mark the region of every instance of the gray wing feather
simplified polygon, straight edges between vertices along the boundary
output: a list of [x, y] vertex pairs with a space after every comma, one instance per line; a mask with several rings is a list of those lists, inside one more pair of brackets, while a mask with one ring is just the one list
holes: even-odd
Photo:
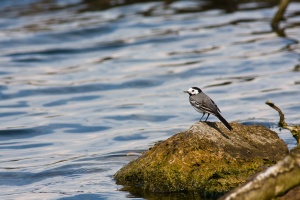
[[221, 111], [219, 109], [213, 100], [208, 96], [202, 92], [202, 93], [196, 95], [190, 96], [191, 103], [192, 101], [196, 107], [208, 113], [215, 114], [216, 114]]

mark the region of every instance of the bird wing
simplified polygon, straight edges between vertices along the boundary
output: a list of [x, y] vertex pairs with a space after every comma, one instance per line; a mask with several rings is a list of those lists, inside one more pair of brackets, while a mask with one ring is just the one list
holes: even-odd
[[211, 114], [215, 113], [214, 110], [210, 109], [212, 108], [208, 106], [207, 105], [204, 101], [200, 102], [202, 101], [198, 102], [200, 101], [191, 100], [191, 103], [200, 111], [202, 111], [206, 113], [213, 113]]
[[221, 111], [219, 109], [213, 100], [205, 94], [204, 93], [200, 93], [200, 94], [192, 96], [189, 97], [192, 99], [190, 99], [194, 106], [200, 110], [204, 110], [203, 111], [208, 113], [215, 114]]
[[214, 104], [217, 109], [218, 112], [221, 112], [217, 105], [216, 104], [212, 99], [210, 99], [213, 104]]

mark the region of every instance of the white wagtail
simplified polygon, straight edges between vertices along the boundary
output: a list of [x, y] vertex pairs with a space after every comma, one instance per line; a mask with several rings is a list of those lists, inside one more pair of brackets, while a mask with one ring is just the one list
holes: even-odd
[[212, 99], [203, 92], [202, 91], [200, 88], [196, 87], [192, 87], [188, 90], [183, 92], [190, 94], [189, 95], [189, 99], [190, 103], [196, 111], [203, 114], [200, 120], [200, 121], [207, 112], [208, 115], [205, 121], [207, 121], [208, 118], [210, 114], [212, 114], [216, 116], [230, 131], [233, 130], [233, 129], [227, 121], [221, 116], [220, 112], [221, 112], [218, 107]]

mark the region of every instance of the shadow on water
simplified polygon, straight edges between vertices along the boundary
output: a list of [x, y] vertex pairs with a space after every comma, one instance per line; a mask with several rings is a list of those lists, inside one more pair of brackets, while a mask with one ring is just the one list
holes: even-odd
[[4, 112], [0, 113], [0, 118], [5, 117], [17, 115], [22, 115], [27, 113], [25, 112]]
[[259, 121], [253, 120], [252, 121], [240, 122], [241, 124], [249, 126], [254, 125], [259, 125], [264, 126], [268, 128], [276, 127], [277, 124], [272, 122], [263, 121]]
[[[174, 3], [179, 1], [173, 0], [125, 0], [121, 1], [105, 0], [99, 1], [89, 0], [85, 0], [78, 2], [71, 2], [63, 4], [58, 4], [54, 1], [41, 0], [39, 1], [35, 1], [23, 3], [22, 2], [11, 4], [7, 3], [6, 6], [2, 6], [2, 15], [9, 14], [12, 16], [17, 15], [23, 15], [23, 16], [42, 13], [52, 11], [62, 10], [69, 9], [74, 9], [81, 13], [92, 11], [96, 12], [98, 11], [105, 10], [117, 7], [121, 7], [135, 4], [146, 3], [153, 3], [151, 2], [163, 3], [164, 7], [166, 8]], [[254, 6], [253, 1], [247, 0], [249, 1], [215, 0], [210, 0], [206, 1], [194, 1], [191, 7], [183, 7], [175, 8], [177, 14], [184, 13], [201, 12], [216, 9], [224, 10], [225, 12], [230, 13], [239, 10], [252, 10], [266, 8], [270, 8], [278, 5], [278, 1], [274, 0], [270, 0], [257, 2]], [[155, 7], [151, 7], [146, 11], [143, 12], [145, 17], [153, 14], [152, 13], [155, 9], [156, 5]], [[10, 9], [12, 5], [16, 7], [22, 7], [22, 10], [16, 9]], [[153, 13], [154, 16], [158, 13]]]
[[77, 194], [79, 195], [75, 195], [71, 197], [63, 197], [58, 199], [61, 200], [91, 200], [89, 199], [98, 200], [104, 200], [109, 198], [111, 196], [107, 194]]
[[108, 129], [112, 127], [98, 126], [86, 126], [79, 124], [66, 124], [62, 123], [60, 124], [52, 124], [41, 126], [34, 127], [30, 128], [23, 128], [19, 129], [17, 128], [13, 128], [2, 130], [0, 130], [0, 137], [2, 141], [6, 139], [9, 140], [13, 139], [30, 138], [40, 136], [46, 134], [50, 134], [56, 132], [60, 129], [64, 129], [64, 132], [69, 133], [76, 133], [74, 134], [83, 133], [100, 132]]
[[[0, 96], [2, 100], [8, 99], [24, 97], [30, 96], [41, 95], [49, 94], [52, 95], [60, 95], [65, 94], [63, 95], [72, 94], [85, 93], [99, 91], [115, 90], [128, 88], [131, 89], [135, 88], [137, 89], [141, 88], [141, 89], [149, 87], [157, 86], [162, 84], [162, 81], [156, 80], [135, 80], [133, 81], [128, 81], [123, 83], [117, 84], [100, 84], [102, 83], [94, 84], [81, 85], [75, 86], [71, 86], [51, 87], [38, 89], [28, 90], [22, 90], [16, 93], [8, 94], [1, 93]], [[101, 98], [99, 95], [97, 98]], [[92, 97], [93, 100], [96, 97]], [[60, 103], [65, 103], [63, 102], [57, 102]]]
[[213, 194], [210, 196], [203, 194], [203, 191], [202, 193], [200, 188], [199, 191], [180, 192], [168, 193], [144, 193], [140, 191], [136, 190], [131, 191], [131, 195], [126, 196], [129, 198], [131, 197], [138, 198], [142, 198], [152, 200], [167, 200], [171, 199], [178, 200], [192, 199], [199, 200], [213, 200], [217, 199], [223, 195], [225, 195], [223, 193], [219, 194]]
[[[22, 144], [19, 145], [18, 143], [0, 143], [0, 149], [28, 149], [37, 148], [49, 146], [54, 144], [52, 143], [44, 143], [34, 144], [30, 144], [26, 145]], [[17, 145], [14, 145], [15, 144]]]
[[101, 97], [99, 96], [83, 96], [81, 97], [75, 97], [67, 99], [60, 100], [45, 104], [43, 105], [46, 107], [58, 106], [65, 105], [72, 102], [76, 102], [87, 101], [97, 99]]
[[[95, 163], [86, 163], [84, 164], [66, 164], [62, 166], [43, 171], [38, 173], [22, 172], [0, 172], [0, 185], [16, 185], [20, 186], [30, 184], [41, 181], [48, 178], [59, 177], [59, 176], [66, 177], [75, 177], [83, 174], [87, 174], [100, 173], [105, 171], [108, 169], [103, 169], [100, 167]], [[63, 162], [63, 159], [62, 161], [59, 162]]]
[[[200, 12], [209, 10], [214, 9], [220, 9], [225, 11], [229, 13], [239, 10], [246, 10], [266, 8], [272, 7], [277, 5], [279, 1], [273, 0], [261, 2], [261, 4], [257, 4], [254, 6], [240, 7], [239, 5], [244, 3], [248, 1], [216, 0], [209, 0], [207, 1], [194, 1], [193, 7], [188, 7], [176, 8], [176, 13], [185, 13]], [[96, 11], [109, 9], [115, 7], [130, 5], [140, 3], [155, 2], [159, 2], [164, 4], [165, 8], [173, 3], [179, 1], [173, 0], [132, 0], [114, 1], [110, 0], [98, 1], [88, 0], [84, 0], [81, 2], [87, 6], [79, 12], [92, 11]], [[152, 8], [144, 12], [145, 15], [150, 15], [154, 8]]]
[[126, 141], [135, 140], [146, 139], [149, 137], [145, 136], [144, 136], [140, 134], [135, 134], [135, 135], [119, 136], [115, 137], [114, 140], [117, 141]]
[[116, 121], [129, 120], [137, 120], [153, 122], [157, 122], [166, 121], [172, 118], [177, 117], [175, 116], [166, 115], [162, 116], [145, 115], [131, 114], [133, 115], [117, 116], [107, 117], [105, 118], [111, 119], [118, 120]]

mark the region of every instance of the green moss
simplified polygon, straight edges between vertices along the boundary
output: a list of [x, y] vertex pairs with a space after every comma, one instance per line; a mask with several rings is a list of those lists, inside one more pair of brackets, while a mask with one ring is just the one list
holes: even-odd
[[[218, 124], [214, 124], [218, 129], [213, 128], [205, 123], [198, 123], [189, 130], [175, 135], [165, 141], [161, 142], [153, 147], [136, 160], [131, 162], [115, 174], [115, 178], [118, 184], [125, 185], [128, 190], [132, 192], [137, 189], [147, 192], [168, 192], [191, 191], [197, 191], [209, 196], [219, 195], [227, 192], [241, 184], [249, 177], [280, 159], [284, 157], [288, 151], [286, 145], [270, 130], [260, 126], [244, 126], [236, 123], [232, 124], [236, 132], [230, 132], [223, 128]], [[226, 132], [228, 138], [223, 136]], [[275, 147], [277, 152], [272, 151]]]

